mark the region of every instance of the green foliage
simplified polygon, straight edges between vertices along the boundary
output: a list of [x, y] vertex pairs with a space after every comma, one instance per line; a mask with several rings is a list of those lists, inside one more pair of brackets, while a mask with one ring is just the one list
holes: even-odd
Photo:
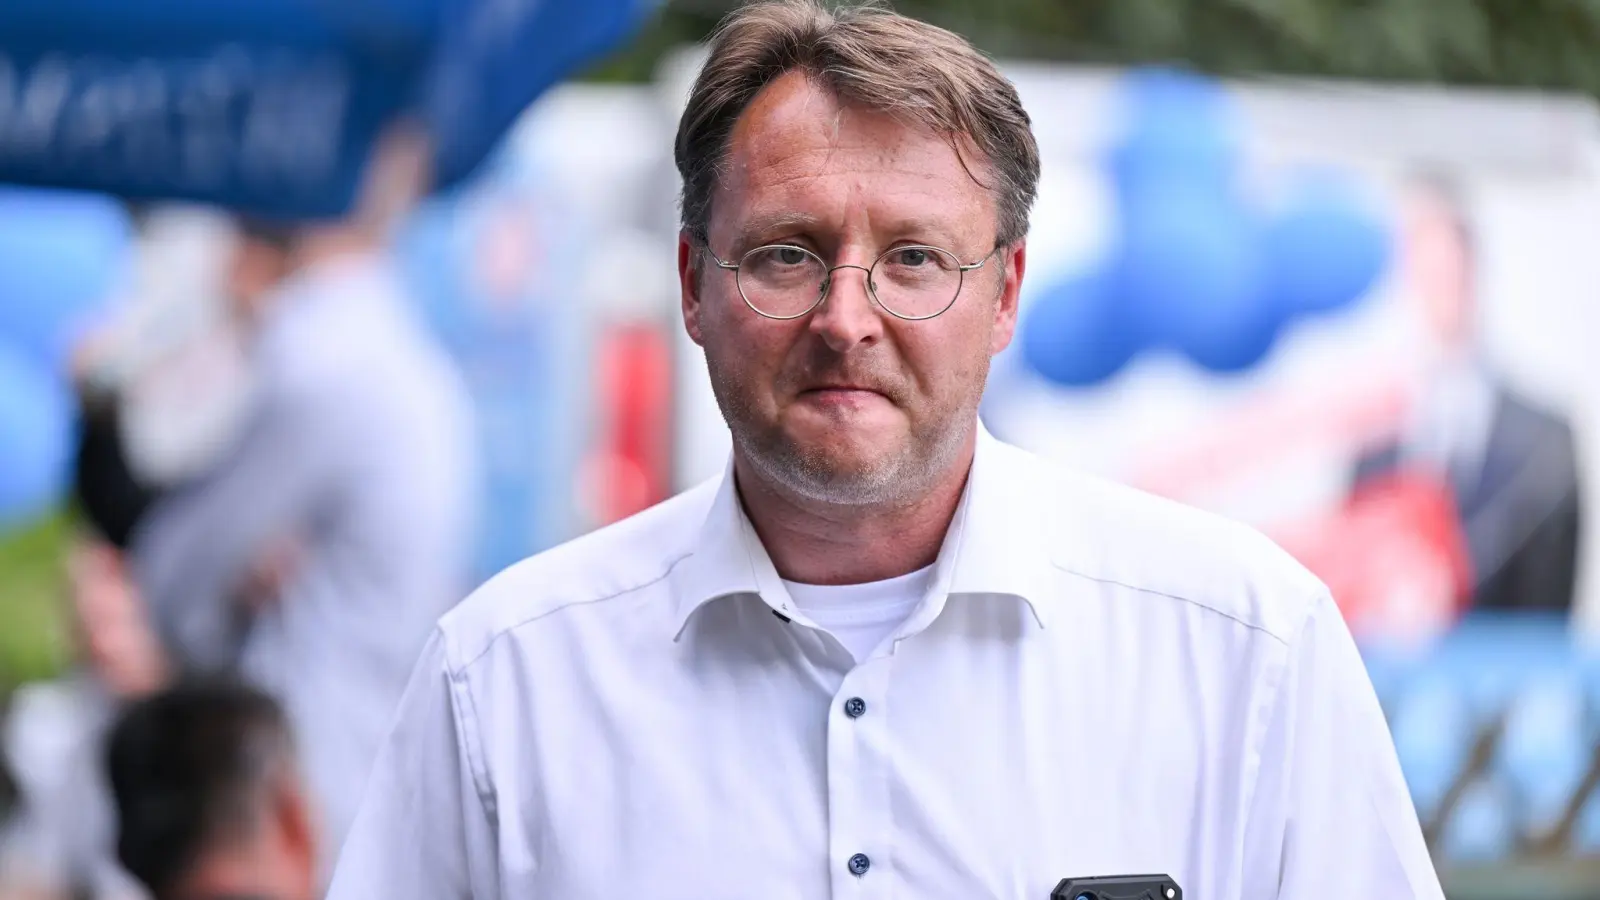
[[61, 514], [20, 532], [0, 535], [0, 698], [16, 683], [48, 677], [59, 670], [68, 653], [61, 603], [65, 591], [63, 558], [69, 530], [68, 518]]
[[[1271, 74], [1547, 88], [1600, 94], [1600, 0], [900, 0], [892, 5], [901, 11], [959, 31], [997, 57], [1059, 60], [1086, 64], [1179, 63], [1228, 76]], [[594, 76], [607, 80], [644, 80], [658, 60], [670, 47], [703, 38], [736, 0], [669, 0], [666, 8], [632, 46], [599, 69]]]

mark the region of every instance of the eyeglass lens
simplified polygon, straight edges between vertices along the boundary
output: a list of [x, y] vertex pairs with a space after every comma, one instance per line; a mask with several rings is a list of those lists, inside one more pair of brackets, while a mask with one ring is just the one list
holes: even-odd
[[[951, 306], [960, 290], [963, 277], [960, 261], [949, 252], [923, 245], [893, 248], [875, 260], [868, 274], [868, 288], [879, 303], [892, 314], [909, 319], [933, 317]], [[810, 251], [797, 246], [776, 245], [754, 248], [742, 258], [738, 271], [738, 286], [747, 301], [757, 312], [780, 319], [801, 316], [817, 305], [829, 289], [832, 275], [822, 259]]]

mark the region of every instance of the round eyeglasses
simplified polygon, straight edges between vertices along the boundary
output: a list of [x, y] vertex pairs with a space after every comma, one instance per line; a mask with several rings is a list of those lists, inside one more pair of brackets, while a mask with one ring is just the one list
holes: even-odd
[[735, 263], [710, 255], [718, 266], [735, 272], [738, 290], [750, 310], [770, 319], [791, 320], [805, 316], [819, 306], [829, 293], [834, 272], [841, 269], [857, 269], [866, 272], [868, 293], [879, 306], [897, 318], [914, 321], [934, 318], [948, 310], [959, 296], [966, 273], [984, 266], [994, 251], [975, 263], [964, 264], [951, 252], [927, 245], [906, 245], [888, 249], [868, 267], [852, 265], [828, 266], [817, 254], [803, 247], [787, 244], [771, 244], [750, 249]]

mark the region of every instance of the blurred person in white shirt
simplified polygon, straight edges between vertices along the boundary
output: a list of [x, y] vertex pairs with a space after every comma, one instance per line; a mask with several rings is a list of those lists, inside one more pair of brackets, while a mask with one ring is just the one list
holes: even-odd
[[206, 470], [164, 494], [130, 536], [128, 567], [176, 668], [202, 671], [235, 670], [282, 701], [300, 739], [305, 775], [326, 816], [324, 856], [331, 858], [355, 810], [365, 778], [429, 627], [469, 583], [476, 488], [473, 420], [467, 393], [453, 365], [415, 313], [386, 248], [390, 229], [419, 187], [427, 157], [417, 141], [397, 140], [384, 145], [354, 216], [333, 225], [246, 221], [231, 273], [232, 292], [250, 322], [251, 406], [239, 433]]
[[110, 850], [109, 800], [92, 762], [115, 710], [184, 673], [234, 672], [278, 698], [299, 735], [304, 776], [324, 813], [318, 859], [330, 861], [353, 814], [370, 766], [430, 625], [469, 586], [476, 482], [471, 409], [453, 365], [415, 316], [385, 249], [389, 228], [415, 190], [420, 160], [409, 142], [387, 145], [351, 218], [325, 225], [245, 221], [229, 246], [220, 275], [231, 305], [230, 320], [196, 335], [197, 352], [170, 356], [171, 369], [120, 383], [123, 419], [114, 435], [128, 472], [96, 487], [136, 479], [151, 496], [136, 505], [107, 505], [123, 514], [106, 535], [85, 535], [72, 577], [86, 666], [73, 679], [32, 689], [10, 729], [24, 747], [53, 745], [71, 752], [28, 752], [29, 815], [11, 857], [28, 860], [52, 881], [81, 882], [83, 869], [117, 871]]

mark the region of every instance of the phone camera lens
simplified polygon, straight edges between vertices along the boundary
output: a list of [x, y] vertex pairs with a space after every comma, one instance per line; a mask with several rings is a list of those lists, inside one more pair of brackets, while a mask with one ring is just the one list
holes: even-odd
[[1092, 892], [1082, 892], [1075, 897], [1074, 900], [1099, 900], [1098, 895]]

